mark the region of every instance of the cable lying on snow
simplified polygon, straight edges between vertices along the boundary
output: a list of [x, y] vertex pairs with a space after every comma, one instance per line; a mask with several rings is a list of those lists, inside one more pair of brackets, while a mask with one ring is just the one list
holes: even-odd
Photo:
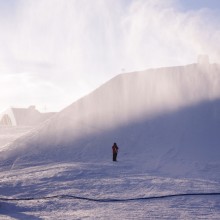
[[205, 192], [201, 193], [188, 193], [172, 194], [162, 195], [145, 197], [129, 198], [125, 199], [103, 198], [95, 198], [83, 197], [71, 195], [59, 195], [40, 197], [35, 197], [17, 198], [8, 198], [0, 197], [0, 201], [20, 201], [41, 200], [60, 199], [74, 199], [90, 201], [97, 202], [125, 202], [130, 201], [147, 200], [160, 199], [176, 197], [195, 196], [220, 196], [220, 192]]

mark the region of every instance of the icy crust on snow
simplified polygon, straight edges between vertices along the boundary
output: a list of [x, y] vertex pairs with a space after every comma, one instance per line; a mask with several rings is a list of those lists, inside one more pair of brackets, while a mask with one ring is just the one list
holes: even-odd
[[106, 83], [95, 91], [74, 103], [56, 115], [49, 121], [26, 137], [14, 142], [1, 156], [1, 165], [15, 166], [24, 166], [24, 164], [32, 164], [56, 162], [82, 162], [107, 161], [111, 160], [111, 146], [113, 142], [117, 142], [119, 146], [119, 161], [131, 161], [137, 171], [140, 170], [167, 175], [190, 177], [219, 178], [220, 170], [220, 137], [219, 133], [220, 127], [220, 67], [216, 64], [201, 66], [193, 64], [188, 66], [151, 69], [146, 71], [123, 74], [116, 77]]

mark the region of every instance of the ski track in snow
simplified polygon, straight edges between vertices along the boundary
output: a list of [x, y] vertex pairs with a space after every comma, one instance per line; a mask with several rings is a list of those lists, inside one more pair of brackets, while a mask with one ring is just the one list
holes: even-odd
[[[126, 199], [184, 193], [195, 193], [220, 192], [220, 186], [218, 181], [211, 181], [199, 179], [179, 179], [155, 176], [149, 173], [137, 172], [133, 170], [129, 162], [107, 163], [82, 163], [61, 163], [46, 165], [40, 165], [29, 167], [15, 167], [10, 170], [2, 170], [0, 173], [0, 198], [25, 198], [29, 197], [38, 198], [47, 196], [66, 195], [99, 199]], [[145, 200], [114, 202], [107, 202], [103, 203], [78, 199], [59, 198], [53, 199], [26, 201], [0, 201], [0, 219], [77, 219], [177, 219], [218, 219], [220, 215], [220, 196], [193, 196], [168, 198], [153, 200]]]

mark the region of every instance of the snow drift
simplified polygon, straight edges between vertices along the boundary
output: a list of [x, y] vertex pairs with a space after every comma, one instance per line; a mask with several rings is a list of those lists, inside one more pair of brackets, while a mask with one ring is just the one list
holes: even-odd
[[220, 164], [219, 160], [220, 154], [220, 67], [216, 64], [207, 65], [192, 64], [186, 66], [163, 68], [123, 74], [119, 75], [106, 83], [88, 95], [74, 103], [57, 114], [49, 121], [32, 133], [21, 139], [14, 142], [1, 156], [2, 164], [11, 164], [16, 165], [66, 161], [104, 161], [111, 160], [111, 146], [113, 142], [117, 142], [120, 149], [119, 158], [120, 162], [129, 163], [131, 168], [139, 169], [139, 171], [188, 176], [197, 175], [215, 178], [220, 172]]

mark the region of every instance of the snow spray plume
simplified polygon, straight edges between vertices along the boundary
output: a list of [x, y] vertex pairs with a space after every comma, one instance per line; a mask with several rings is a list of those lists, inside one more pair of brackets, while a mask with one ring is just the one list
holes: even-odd
[[[5, 72], [16, 73], [17, 77], [12, 77], [5, 82], [0, 80], [0, 89], [5, 92], [0, 94], [1, 109], [12, 104], [15, 93], [24, 98], [22, 91], [26, 91], [26, 94], [31, 94], [31, 98], [36, 100], [36, 105], [42, 106], [46, 103], [53, 111], [62, 108], [88, 93], [93, 89], [119, 73], [122, 68], [127, 72], [165, 66], [183, 65], [194, 62], [197, 55], [203, 53], [209, 54], [212, 61], [217, 62], [220, 57], [219, 41], [220, 37], [219, 26], [219, 13], [205, 9], [190, 11], [181, 11], [175, 0], [147, 0], [129, 1], [95, 0], [91, 2], [83, 0], [77, 1], [40, 0], [36, 1], [19, 1], [10, 19], [0, 12], [0, 16], [4, 16], [0, 25], [2, 32], [0, 38], [5, 46], [1, 45], [0, 56], [1, 74]], [[13, 90], [8, 89], [8, 80]], [[29, 100], [25, 100], [23, 104], [29, 104]], [[42, 104], [42, 96], [46, 100]], [[34, 75], [35, 79], [28, 80]], [[47, 92], [47, 98], [44, 97]]]

